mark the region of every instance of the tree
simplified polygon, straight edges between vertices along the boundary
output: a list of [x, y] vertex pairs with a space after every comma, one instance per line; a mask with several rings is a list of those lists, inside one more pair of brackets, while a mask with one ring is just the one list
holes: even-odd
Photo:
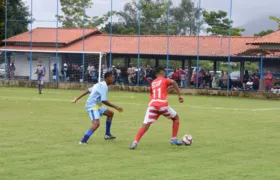
[[[115, 13], [119, 18], [119, 23], [112, 24], [113, 34], [138, 34], [138, 12], [140, 11], [141, 15], [140, 20], [140, 34], [167, 34], [168, 28], [168, 2], [163, 0], [142, 0], [140, 5], [138, 1], [134, 0], [133, 2], [127, 3], [122, 11]], [[170, 14], [169, 21], [170, 19], [169, 34], [174, 36], [175, 34], [182, 35], [192, 34], [197, 31], [196, 23], [197, 17], [197, 10], [194, 6], [194, 3], [190, 0], [182, 0], [180, 5], [178, 7], [174, 7], [170, 2]], [[109, 34], [110, 24], [108, 24], [102, 29]]]
[[264, 36], [270, 34], [274, 32], [274, 30], [273, 30], [269, 29], [271, 30], [262, 31], [258, 33], [255, 33], [254, 36]]
[[96, 16], [92, 17], [88, 16], [84, 11], [87, 9], [92, 7], [93, 3], [89, 0], [70, 0], [72, 1], [66, 0], [60, 0], [61, 5], [61, 9], [64, 14], [65, 15], [58, 15], [58, 19], [61, 24], [62, 22], [62, 26], [67, 28], [76, 27], [96, 27], [102, 24], [109, 19], [111, 13], [107, 13], [101, 17]]
[[[198, 16], [198, 11], [200, 11], [200, 10], [196, 8], [193, 1], [191, 0], [181, 0], [181, 2], [178, 7], [174, 7], [171, 9], [171, 13], [172, 21], [173, 22], [176, 24], [176, 30], [178, 35], [192, 35], [197, 34], [197, 28], [198, 30], [197, 23], [199, 17]], [[200, 25], [204, 24], [203, 23], [203, 21], [201, 19]]]
[[[233, 21], [230, 21], [227, 17], [227, 12], [223, 11], [217, 11], [219, 12], [211, 11], [209, 12], [205, 10], [203, 12], [204, 21], [208, 24], [209, 27], [205, 30], [207, 30], [207, 33], [209, 33], [212, 35], [228, 35], [229, 29], [233, 23]], [[234, 36], [240, 36], [243, 34], [240, 34], [246, 30], [241, 28], [236, 28], [232, 27], [231, 30], [231, 35]]]
[[7, 34], [7, 38], [8, 38], [27, 31], [28, 29], [28, 24], [30, 23], [28, 7], [26, 5], [22, 0], [9, 0], [7, 5], [4, 3], [6, 2], [2, 0], [0, 4], [0, 9], [1, 17], [0, 15], [1, 20], [0, 24], [1, 40], [5, 39], [5, 18], [6, 8], [7, 6], [8, 17], [6, 18], [10, 21], [7, 22], [7, 30], [6, 28]]
[[269, 19], [275, 21], [278, 25], [278, 29], [280, 29], [280, 18], [279, 18], [275, 16], [269, 16]]

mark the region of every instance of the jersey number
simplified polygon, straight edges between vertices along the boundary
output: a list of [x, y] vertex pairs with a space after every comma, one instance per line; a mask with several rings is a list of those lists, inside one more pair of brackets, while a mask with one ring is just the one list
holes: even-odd
[[156, 88], [158, 89], [154, 89], [153, 92], [153, 98], [156, 99], [160, 99], [161, 97], [161, 88]]

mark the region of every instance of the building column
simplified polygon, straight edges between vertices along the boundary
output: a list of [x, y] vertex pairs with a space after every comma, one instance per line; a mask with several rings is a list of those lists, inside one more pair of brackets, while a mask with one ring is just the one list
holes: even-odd
[[185, 59], [181, 60], [182, 64], [182, 69], [185, 69]]
[[243, 58], [240, 62], [240, 79], [243, 83], [244, 70], [245, 64], [244, 66], [244, 62]]
[[129, 56], [125, 56], [124, 60], [125, 62], [124, 63], [127, 68], [131, 62], [131, 58]]
[[187, 64], [188, 68], [188, 72], [187, 83], [187, 87], [191, 88], [190, 87], [191, 81], [192, 71], [191, 73], [192, 67], [191, 69], [192, 63], [192, 61], [190, 57], [188, 60], [188, 66]]
[[157, 57], [155, 60], [155, 68], [159, 67], [159, 59]]
[[217, 70], [217, 61], [215, 59], [213, 62], [213, 71], [216, 72]]

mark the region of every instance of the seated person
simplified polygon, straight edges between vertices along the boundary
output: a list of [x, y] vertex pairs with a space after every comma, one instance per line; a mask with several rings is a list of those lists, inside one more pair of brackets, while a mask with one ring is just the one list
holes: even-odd
[[236, 91], [241, 90], [243, 90], [243, 83], [241, 82], [239, 77], [237, 77], [237, 81], [233, 86], [232, 84], [232, 89]]
[[251, 78], [250, 78], [248, 82], [246, 84], [246, 90], [252, 91], [253, 87], [253, 82]]
[[271, 92], [276, 93], [280, 93], [280, 80], [278, 77], [276, 81], [274, 84], [273, 89], [272, 87]]

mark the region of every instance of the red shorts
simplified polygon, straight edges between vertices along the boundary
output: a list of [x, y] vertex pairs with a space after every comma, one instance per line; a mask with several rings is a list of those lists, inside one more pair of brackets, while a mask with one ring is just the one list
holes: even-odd
[[163, 106], [159, 107], [153, 106], [149, 106], [147, 109], [146, 114], [144, 120], [144, 124], [146, 124], [154, 122], [158, 119], [160, 115], [162, 115], [168, 118], [169, 119], [174, 118], [176, 115], [178, 113], [169, 106]]

